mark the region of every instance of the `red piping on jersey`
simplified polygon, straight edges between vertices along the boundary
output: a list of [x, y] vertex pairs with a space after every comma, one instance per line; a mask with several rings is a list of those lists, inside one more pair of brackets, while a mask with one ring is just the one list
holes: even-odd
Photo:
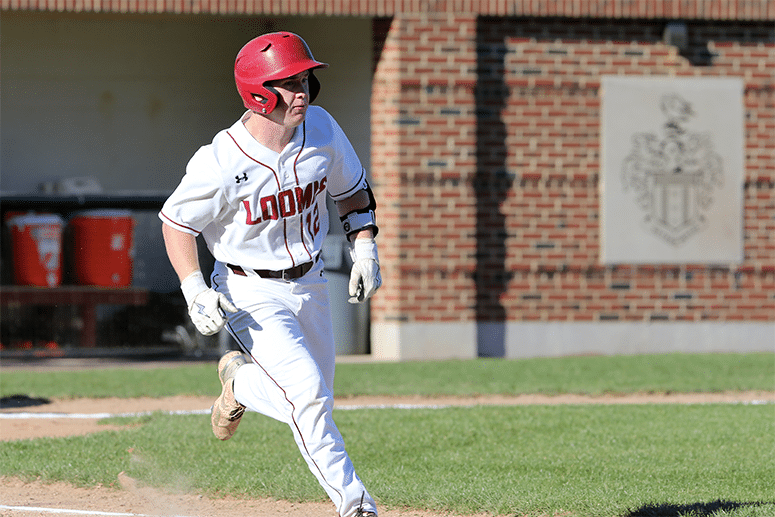
[[282, 219], [283, 223], [283, 227], [284, 241], [286, 249], [287, 252], [292, 261], [293, 266], [291, 267], [296, 267], [296, 262], [291, 252], [288, 244], [287, 231], [287, 219]]
[[300, 239], [302, 244], [310, 259], [312, 259], [312, 255], [309, 250], [304, 239], [304, 224], [303, 213], [298, 216], [301, 218], [300, 225]]
[[[293, 168], [294, 174], [296, 181], [297, 186], [300, 186], [300, 182], [298, 178], [297, 169], [297, 163], [304, 148], [306, 140], [306, 120], [302, 125], [302, 142], [301, 147], [295, 158]], [[300, 240], [302, 245], [310, 258], [312, 260], [312, 255], [309, 250], [306, 244], [304, 237], [304, 220], [303, 213], [299, 212], [300, 224]], [[314, 234], [310, 236], [314, 241]]]
[[257, 160], [244, 151], [233, 136], [227, 131], [228, 136], [231, 138], [234, 143], [243, 154], [251, 160], [258, 164], [267, 168], [272, 171], [276, 181], [279, 192], [281, 190], [281, 186], [279, 178], [277, 172], [271, 167]]
[[172, 225], [189, 230], [196, 233], [197, 235], [201, 233], [201, 231], [195, 229], [185, 225], [176, 222], [171, 219], [162, 212], [160, 210], [160, 215], [167, 221]]
[[306, 140], [306, 120], [302, 125], [302, 140], [301, 147], [294, 160], [293, 169], [297, 187], [301, 184], [298, 178], [297, 169], [297, 163], [302, 152], [304, 148]]

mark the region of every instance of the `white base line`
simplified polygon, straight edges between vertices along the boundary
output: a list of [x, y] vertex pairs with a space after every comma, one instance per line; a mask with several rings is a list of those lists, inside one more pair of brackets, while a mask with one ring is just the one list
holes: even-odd
[[[5, 510], [30, 512], [49, 513], [71, 515], [92, 515], [99, 516], [122, 517], [153, 517], [145, 514], [123, 513], [81, 510], [48, 508], [42, 507], [12, 506], [0, 505], [0, 509]], [[172, 517], [185, 517], [183, 516], [169, 516]]]
[[[171, 415], [209, 415], [211, 411], [209, 408], [200, 410], [158, 411], [151, 411], [131, 413], [42, 413], [29, 412], [9, 413], [0, 413], [0, 420], [5, 419], [101, 419], [119, 417], [134, 417], [147, 416], [156, 413], [161, 413]], [[351, 405], [335, 406], [335, 410], [387, 409], [443, 409], [453, 407], [453, 405], [421, 404], [376, 404], [374, 405]], [[759, 400], [751, 400], [753, 401], [728, 402], [728, 404], [759, 405], [765, 405], [775, 403], [775, 401]]]
[[[125, 413], [41, 413], [30, 412], [10, 413], [0, 413], [0, 419], [29, 419], [33, 418], [42, 419], [63, 419], [67, 418], [78, 419], [102, 419], [118, 417], [135, 417], [152, 415], [154, 412], [149, 411], [147, 412]], [[210, 409], [204, 410], [196, 410], [166, 411], [161, 413], [173, 415], [187, 415], [210, 414]]]
[[[160, 411], [154, 412], [118, 413], [43, 413], [30, 412], [8, 413], [0, 413], [0, 419], [64, 419], [68, 418], [75, 419], [102, 419], [118, 417], [135, 417], [146, 416], [158, 413], [173, 415], [209, 415], [211, 411], [209, 408], [201, 410]], [[426, 405], [396, 404], [394, 405], [362, 405], [336, 406], [335, 410], [381, 409], [438, 409], [452, 407], [448, 405]]]

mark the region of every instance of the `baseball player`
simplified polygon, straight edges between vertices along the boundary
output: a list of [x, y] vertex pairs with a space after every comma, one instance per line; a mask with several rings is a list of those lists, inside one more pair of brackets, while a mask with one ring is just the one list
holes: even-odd
[[[357, 475], [332, 416], [335, 348], [328, 294], [320, 252], [329, 226], [326, 197], [331, 195], [350, 243], [353, 260], [349, 291], [353, 304], [369, 299], [382, 284], [375, 238], [378, 230], [375, 220], [376, 203], [360, 160], [340, 127], [324, 109], [311, 105], [321, 87], [313, 72], [329, 65], [315, 60], [303, 39], [294, 33], [278, 32], [255, 37], [240, 50], [235, 61], [235, 84], [247, 110], [231, 127], [218, 133], [210, 144], [200, 148], [189, 161], [185, 175], [160, 212], [167, 254], [179, 278], [191, 319], [201, 333], [209, 336], [225, 326], [242, 349], [224, 354], [217, 367], [223, 390], [211, 409], [212, 429], [221, 441], [232, 437], [246, 408], [289, 424], [302, 456], [343, 517], [377, 516], [376, 504]], [[201, 233], [216, 261], [208, 288], [200, 270], [195, 239]]]

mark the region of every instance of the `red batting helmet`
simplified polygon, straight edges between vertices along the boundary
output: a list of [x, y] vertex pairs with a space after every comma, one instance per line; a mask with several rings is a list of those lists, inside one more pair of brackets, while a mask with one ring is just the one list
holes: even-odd
[[[279, 95], [265, 84], [270, 81], [291, 77], [306, 70], [310, 70], [309, 82], [310, 94], [310, 102], [314, 101], [320, 89], [320, 84], [311, 71], [317, 68], [327, 68], [328, 64], [316, 61], [304, 40], [296, 34], [288, 32], [275, 32], [256, 37], [245, 45], [238, 53], [235, 63], [235, 79], [237, 88], [246, 108], [263, 113], [270, 113], [279, 102]], [[260, 96], [257, 100], [254, 95]]]

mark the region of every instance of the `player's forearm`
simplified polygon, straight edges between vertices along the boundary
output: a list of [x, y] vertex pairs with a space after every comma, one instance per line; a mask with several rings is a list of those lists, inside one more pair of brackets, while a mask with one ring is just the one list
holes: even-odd
[[179, 278], [181, 282], [187, 277], [193, 273], [199, 271], [199, 265], [196, 239], [193, 235], [177, 230], [166, 224], [163, 224], [162, 232], [168, 257], [172, 266]]
[[354, 243], [358, 239], [374, 239], [374, 233], [372, 228], [366, 228], [349, 236], [350, 243]]

